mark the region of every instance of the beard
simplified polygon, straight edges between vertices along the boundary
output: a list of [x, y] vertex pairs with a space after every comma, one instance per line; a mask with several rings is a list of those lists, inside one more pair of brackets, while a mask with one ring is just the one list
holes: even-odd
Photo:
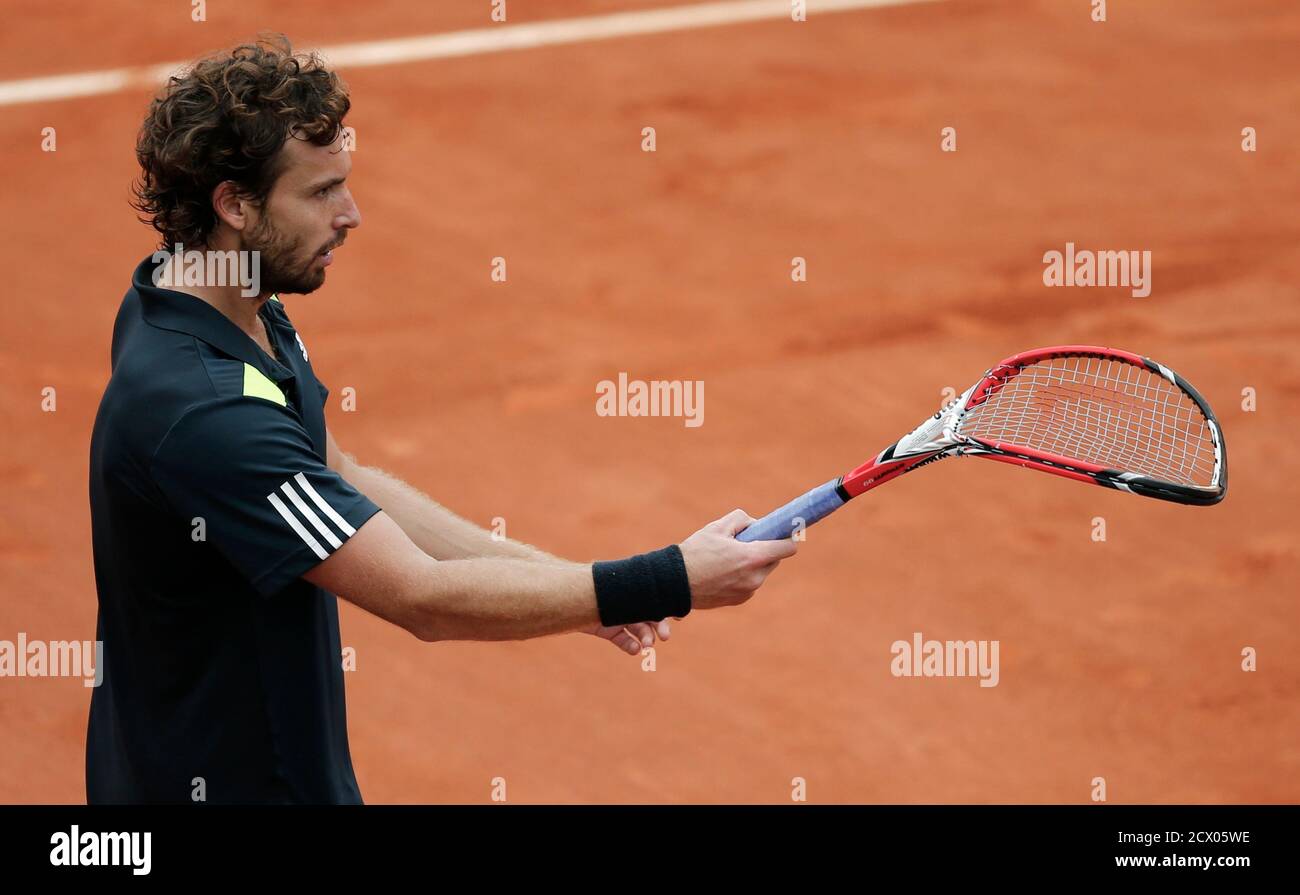
[[325, 281], [325, 271], [323, 267], [316, 267], [317, 254], [313, 253], [302, 259], [302, 240], [293, 238], [276, 228], [269, 215], [264, 214], [246, 238], [244, 249], [258, 252], [260, 286], [262, 294], [308, 294], [319, 288]]

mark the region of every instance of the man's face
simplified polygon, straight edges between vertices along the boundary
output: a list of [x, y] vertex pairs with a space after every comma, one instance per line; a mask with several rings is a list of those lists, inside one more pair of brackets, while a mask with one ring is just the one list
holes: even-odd
[[350, 153], [342, 150], [342, 136], [331, 146], [318, 146], [300, 139], [290, 138], [281, 149], [281, 172], [250, 228], [244, 231], [242, 249], [259, 251], [261, 287], [262, 293], [307, 294], [320, 287], [325, 280], [325, 269], [332, 261], [334, 248], [342, 244], [348, 230], [360, 225], [360, 214], [345, 183], [352, 165]]

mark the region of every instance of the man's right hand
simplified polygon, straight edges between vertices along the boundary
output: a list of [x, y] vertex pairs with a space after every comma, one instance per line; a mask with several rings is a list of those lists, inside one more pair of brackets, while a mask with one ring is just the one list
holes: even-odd
[[740, 604], [748, 600], [782, 560], [795, 554], [798, 546], [792, 538], [774, 541], [756, 541], [748, 543], [737, 541], [734, 536], [756, 520], [739, 508], [721, 518], [710, 523], [686, 539], [680, 544], [690, 584], [692, 609], [708, 609]]

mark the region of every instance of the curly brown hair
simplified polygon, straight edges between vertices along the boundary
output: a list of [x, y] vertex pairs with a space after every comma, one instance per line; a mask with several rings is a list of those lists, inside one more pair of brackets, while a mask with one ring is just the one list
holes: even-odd
[[213, 190], [224, 181], [233, 181], [240, 194], [259, 204], [265, 200], [279, 174], [278, 152], [291, 135], [319, 145], [330, 145], [337, 137], [351, 104], [345, 83], [314, 53], [295, 55], [287, 36], [269, 33], [229, 51], [199, 61], [187, 72], [170, 78], [167, 86], [152, 102], [137, 139], [136, 154], [142, 170], [141, 178], [132, 185], [133, 205], [160, 234], [163, 249], [179, 243], [203, 247], [217, 222], [211, 199]]

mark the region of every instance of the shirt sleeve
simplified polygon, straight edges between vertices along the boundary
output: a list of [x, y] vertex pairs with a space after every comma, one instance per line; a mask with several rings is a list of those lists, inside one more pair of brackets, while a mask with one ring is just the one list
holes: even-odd
[[296, 413], [267, 401], [243, 397], [222, 399], [192, 408], [174, 424], [154, 454], [151, 473], [164, 498], [189, 526], [193, 518], [202, 518], [207, 539], [262, 595], [271, 596], [338, 550], [379, 508], [333, 470], [315, 450]]

